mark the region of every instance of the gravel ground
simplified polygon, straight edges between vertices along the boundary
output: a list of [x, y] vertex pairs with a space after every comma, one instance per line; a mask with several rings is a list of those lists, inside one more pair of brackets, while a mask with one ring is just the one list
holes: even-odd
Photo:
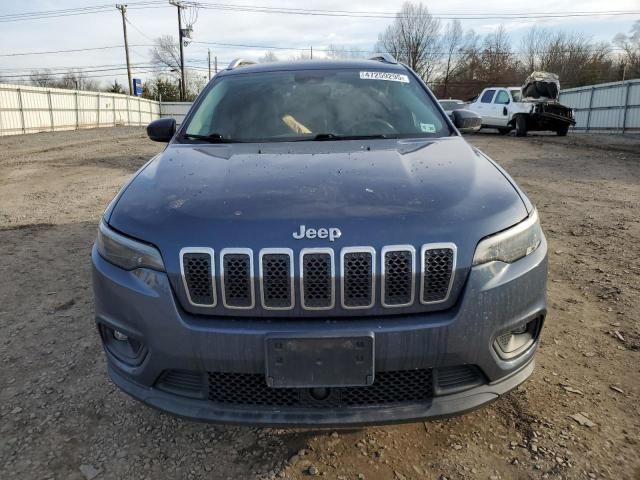
[[99, 215], [122, 183], [162, 146], [146, 140], [143, 129], [119, 128], [0, 138], [0, 410], [0, 478], [115, 479], [205, 478], [210, 479], [278, 478], [300, 479], [315, 475], [330, 479], [507, 479], [568, 478], [640, 479], [640, 256], [640, 141], [636, 138], [577, 135], [564, 138], [535, 136], [524, 139], [485, 134], [467, 137], [507, 168], [538, 206], [550, 246], [549, 313], [533, 377], [521, 387], [491, 405], [465, 416], [442, 421], [336, 431], [241, 428], [192, 423], [154, 411], [125, 396], [107, 380], [103, 355], [93, 323], [89, 253]]

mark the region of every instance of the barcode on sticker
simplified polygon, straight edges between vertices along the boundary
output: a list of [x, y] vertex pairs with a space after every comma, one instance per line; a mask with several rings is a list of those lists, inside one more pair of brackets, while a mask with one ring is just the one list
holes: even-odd
[[382, 80], [398, 82], [405, 83], [409, 83], [409, 78], [407, 75], [395, 73], [387, 72], [374, 72], [360, 71], [360, 79], [375, 80]]

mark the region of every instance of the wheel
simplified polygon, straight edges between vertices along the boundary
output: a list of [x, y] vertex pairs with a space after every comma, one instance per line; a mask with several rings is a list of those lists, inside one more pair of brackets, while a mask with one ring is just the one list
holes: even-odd
[[521, 137], [523, 137], [527, 135], [527, 121], [526, 117], [525, 117], [521, 115], [521, 116], [516, 117], [516, 136]]
[[510, 133], [511, 129], [512, 128], [499, 128], [498, 131], [499, 135], [508, 135]]
[[566, 136], [568, 132], [569, 128], [569, 125], [567, 124], [559, 126], [556, 130], [556, 132], [558, 136]]

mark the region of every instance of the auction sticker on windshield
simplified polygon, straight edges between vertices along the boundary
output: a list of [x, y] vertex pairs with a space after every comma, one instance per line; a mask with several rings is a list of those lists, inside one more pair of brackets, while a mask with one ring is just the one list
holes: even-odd
[[377, 80], [382, 80], [398, 82], [405, 83], [409, 83], [409, 78], [407, 75], [388, 72], [374, 72], [360, 71], [360, 79]]

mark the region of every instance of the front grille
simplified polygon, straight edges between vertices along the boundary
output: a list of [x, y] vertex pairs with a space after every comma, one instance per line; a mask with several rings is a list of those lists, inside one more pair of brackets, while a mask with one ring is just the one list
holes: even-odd
[[448, 297], [453, 273], [454, 272], [455, 246], [449, 245], [445, 246], [431, 247], [425, 246], [422, 251], [423, 273], [422, 279], [421, 300], [424, 303], [433, 303], [445, 301]]
[[184, 278], [186, 287], [190, 302], [195, 305], [212, 306], [215, 304], [215, 291], [213, 287], [213, 250], [209, 251], [190, 249], [183, 249], [181, 259]]
[[383, 250], [383, 284], [384, 288], [383, 297], [383, 304], [390, 307], [405, 306], [413, 303], [414, 289], [414, 252], [413, 248], [399, 247], [388, 247]]
[[250, 253], [238, 250], [232, 250], [228, 249], [221, 252], [222, 258], [221, 268], [223, 292], [223, 300], [226, 307], [231, 308], [253, 308], [254, 305], [252, 279], [253, 281], [252, 257]]
[[[225, 248], [214, 258], [213, 248], [182, 248], [180, 261], [185, 294], [190, 304], [199, 307], [216, 307], [216, 288], [222, 299], [223, 308], [248, 310], [256, 307], [255, 296], [259, 295], [259, 307], [265, 310], [291, 310], [297, 307], [306, 310], [328, 310], [340, 307], [343, 311], [376, 307], [393, 308], [442, 303], [449, 299], [454, 281], [457, 253], [456, 246], [452, 243], [424, 244], [420, 251], [420, 258], [416, 260], [416, 249], [410, 245], [385, 246], [379, 255], [373, 247], [344, 247], [339, 253], [338, 264], [331, 248], [302, 249], [297, 256], [291, 249], [279, 248], [262, 249], [255, 259], [259, 269], [258, 280], [254, 281], [254, 252], [247, 248]], [[218, 277], [214, 267], [219, 267]]]
[[292, 254], [289, 250], [281, 253], [274, 250], [273, 253], [265, 252], [261, 252], [260, 263], [260, 271], [262, 294], [262, 303], [264, 308], [271, 309], [289, 309], [293, 307], [293, 298]]
[[302, 261], [302, 304], [305, 309], [328, 309], [334, 307], [334, 282], [333, 259], [332, 251], [322, 250], [318, 249], [312, 251], [304, 249], [301, 255]]
[[208, 372], [209, 385], [208, 396], [210, 401], [221, 404], [273, 407], [311, 407], [315, 408], [330, 407], [349, 407], [419, 403], [427, 401], [433, 396], [432, 369], [382, 372], [376, 373], [374, 384], [370, 386], [332, 388], [326, 400], [317, 400], [310, 396], [309, 389], [295, 388], [285, 388], [279, 389], [267, 387], [264, 375], [257, 374]]
[[344, 308], [367, 308], [373, 306], [374, 301], [375, 275], [375, 253], [372, 248], [370, 251], [359, 251], [359, 249], [348, 250], [344, 249], [342, 257], [342, 265], [343, 281], [342, 300]]

